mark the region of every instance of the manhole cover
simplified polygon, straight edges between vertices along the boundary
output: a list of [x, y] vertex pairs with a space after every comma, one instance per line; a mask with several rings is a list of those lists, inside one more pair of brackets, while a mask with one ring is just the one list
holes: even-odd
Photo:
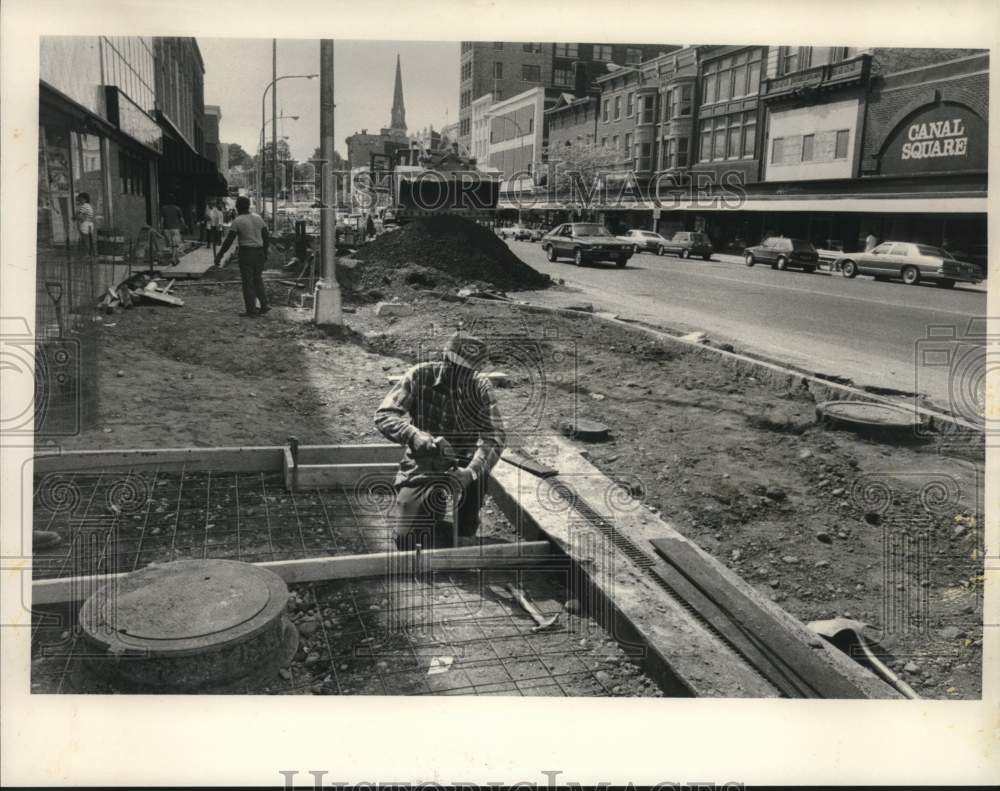
[[569, 420], [562, 421], [561, 428], [563, 434], [572, 438], [585, 441], [596, 442], [606, 441], [609, 437], [609, 427], [603, 423], [578, 417], [575, 421]]
[[168, 574], [157, 574], [131, 578], [129, 585], [118, 590], [113, 622], [119, 634], [135, 638], [164, 641], [203, 637], [223, 632], [248, 622], [263, 610], [271, 599], [269, 587], [259, 574], [250, 573], [241, 565], [213, 563], [209, 566], [199, 563], [183, 569], [174, 569]]
[[80, 623], [86, 640], [99, 651], [89, 659], [92, 668], [132, 686], [184, 690], [205, 689], [244, 679], [255, 673], [275, 673], [297, 646], [297, 633], [284, 614], [288, 593], [285, 582], [271, 571], [249, 564], [224, 560], [187, 560], [151, 566], [110, 582], [87, 600], [80, 611]]
[[900, 430], [915, 429], [921, 422], [914, 411], [900, 406], [871, 402], [853, 401], [834, 401], [822, 403], [817, 406], [817, 414], [820, 420], [860, 430]]

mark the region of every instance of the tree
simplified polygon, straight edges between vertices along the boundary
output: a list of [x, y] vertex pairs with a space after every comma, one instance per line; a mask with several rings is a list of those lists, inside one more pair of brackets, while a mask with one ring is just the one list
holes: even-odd
[[543, 153], [545, 163], [542, 167], [546, 187], [553, 196], [565, 197], [595, 189], [603, 176], [621, 172], [630, 168], [631, 163], [623, 149], [606, 145], [602, 146], [591, 140], [574, 142], [569, 141], [546, 148]]
[[237, 143], [228, 143], [229, 151], [229, 164], [234, 167], [251, 165], [254, 159]]

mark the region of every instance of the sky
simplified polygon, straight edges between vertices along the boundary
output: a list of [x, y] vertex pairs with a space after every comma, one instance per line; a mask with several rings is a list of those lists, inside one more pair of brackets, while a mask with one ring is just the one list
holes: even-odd
[[[365, 128], [374, 133], [389, 124], [397, 52], [401, 58], [407, 126], [411, 132], [432, 124], [436, 130], [458, 120], [460, 42], [339, 41], [335, 42], [336, 149], [346, 157], [346, 137]], [[221, 106], [220, 142], [240, 144], [251, 156], [257, 149], [261, 124], [261, 97], [272, 77], [272, 39], [197, 38], [205, 64], [204, 103]], [[278, 82], [278, 115], [299, 115], [299, 121], [283, 120], [278, 122], [279, 135], [286, 135], [294, 160], [307, 160], [319, 144], [319, 79], [286, 79]], [[280, 39], [277, 44], [277, 75], [319, 73], [319, 39]], [[271, 118], [271, 96], [267, 96], [266, 118]], [[269, 121], [266, 134], [270, 140], [271, 130]]]

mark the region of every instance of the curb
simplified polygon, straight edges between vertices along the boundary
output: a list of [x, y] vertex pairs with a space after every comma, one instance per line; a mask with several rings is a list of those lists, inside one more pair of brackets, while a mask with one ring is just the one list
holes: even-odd
[[[907, 400], [902, 402], [857, 388], [833, 382], [780, 365], [684, 339], [674, 335], [610, 316], [563, 308], [550, 307], [524, 302], [509, 302], [512, 308], [530, 313], [562, 316], [570, 319], [601, 322], [651, 337], [664, 344], [682, 348], [718, 362], [741, 373], [748, 373], [775, 389], [783, 391], [805, 389], [818, 401], [861, 400], [911, 409], [920, 420], [928, 439], [935, 439], [962, 446], [981, 447], [985, 445], [985, 429], [953, 415], [919, 406]], [[497, 305], [497, 301], [468, 298], [469, 302]]]

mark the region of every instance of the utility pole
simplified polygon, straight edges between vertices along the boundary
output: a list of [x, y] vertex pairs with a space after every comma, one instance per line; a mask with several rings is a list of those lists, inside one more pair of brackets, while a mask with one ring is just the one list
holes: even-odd
[[340, 288], [336, 276], [336, 252], [335, 245], [336, 223], [336, 202], [334, 165], [335, 144], [334, 121], [335, 116], [334, 87], [334, 42], [328, 38], [320, 41], [320, 93], [321, 115], [320, 119], [321, 167], [321, 278], [317, 281], [314, 299], [314, 321], [318, 326], [339, 327], [343, 325]]
[[271, 229], [273, 233], [277, 234], [277, 60], [276, 39], [272, 39], [272, 46], [272, 161], [272, 202]]

